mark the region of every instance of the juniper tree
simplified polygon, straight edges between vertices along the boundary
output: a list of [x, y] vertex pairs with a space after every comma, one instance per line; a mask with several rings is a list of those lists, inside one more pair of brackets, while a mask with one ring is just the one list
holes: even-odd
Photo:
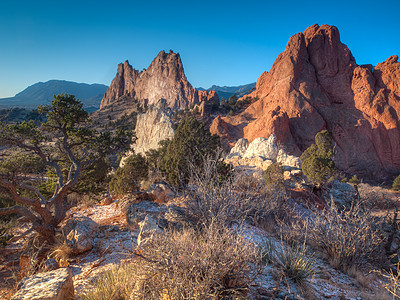
[[[0, 124], [0, 145], [2, 149], [2, 155], [0, 159], [0, 186], [4, 188], [16, 205], [0, 209], [0, 216], [13, 213], [20, 215], [23, 220], [28, 220], [32, 226], [28, 231], [36, 231], [43, 240], [53, 243], [58, 225], [65, 217], [68, 208], [65, 201], [68, 192], [79, 183], [83, 174], [102, 159], [111, 154], [126, 151], [130, 146], [133, 134], [117, 129], [114, 133], [96, 131], [91, 125], [88, 113], [82, 108], [83, 104], [72, 95], [59, 95], [54, 97], [51, 105], [42, 106], [37, 109], [42, 114], [46, 114], [47, 118], [46, 122], [38, 126], [31, 122], [23, 122], [19, 124]], [[42, 173], [51, 172], [56, 175], [56, 183], [50, 196], [45, 195], [38, 184], [46, 180]]]

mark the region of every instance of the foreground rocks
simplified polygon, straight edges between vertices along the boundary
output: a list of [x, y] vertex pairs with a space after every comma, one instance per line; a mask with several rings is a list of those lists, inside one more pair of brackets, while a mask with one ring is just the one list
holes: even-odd
[[358, 65], [348, 47], [340, 41], [339, 31], [336, 27], [327, 25], [314, 25], [291, 37], [284, 52], [278, 56], [270, 71], [262, 73], [257, 82], [256, 90], [246, 97], [260, 98], [243, 112], [233, 117], [217, 117], [211, 126], [211, 133], [219, 135], [225, 147], [230, 149], [239, 138], [244, 138], [251, 142], [260, 137], [268, 137], [272, 134], [276, 135], [278, 143], [284, 145], [288, 153], [298, 155], [313, 143], [315, 134], [324, 129], [331, 131], [336, 145], [336, 165], [344, 171], [374, 178], [400, 173], [400, 129], [399, 125], [400, 107], [400, 63], [397, 56], [393, 56], [374, 67], [370, 65]]
[[23, 279], [20, 283], [16, 294], [10, 300], [70, 300], [75, 299], [74, 294], [74, 288], [71, 269], [67, 268], [61, 268], [56, 270], [37, 274]]
[[76, 254], [82, 253], [88, 251], [92, 249], [94, 245], [94, 239], [98, 230], [98, 224], [88, 217], [76, 217], [69, 220], [63, 228], [63, 231], [66, 237], [66, 241], [68, 245], [72, 250]]

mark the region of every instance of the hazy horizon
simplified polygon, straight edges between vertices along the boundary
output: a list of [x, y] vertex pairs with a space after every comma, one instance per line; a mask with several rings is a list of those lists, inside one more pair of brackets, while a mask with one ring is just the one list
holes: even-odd
[[189, 81], [194, 87], [208, 88], [213, 85], [234, 86], [255, 82], [262, 72], [269, 70], [276, 58], [285, 48], [290, 37], [316, 23], [334, 25], [339, 29], [342, 42], [346, 44], [352, 52], [358, 64], [378, 64], [392, 55], [399, 55], [400, 43], [398, 32], [400, 21], [397, 15], [400, 5], [399, 1], [381, 1], [377, 4], [371, 1], [340, 1], [325, 7], [318, 2], [299, 3], [295, 1], [269, 4], [263, 1], [234, 2], [230, 1], [202, 2], [202, 6], [185, 1], [164, 2], [114, 1], [110, 5], [93, 1], [69, 1], [65, 3], [50, 1], [5, 1], [0, 2], [0, 27], [1, 39], [0, 72], [0, 98], [12, 97], [30, 85], [55, 79], [91, 84], [95, 83], [109, 85], [116, 73], [118, 63], [128, 60], [135, 69], [146, 69], [160, 50], [179, 52]]

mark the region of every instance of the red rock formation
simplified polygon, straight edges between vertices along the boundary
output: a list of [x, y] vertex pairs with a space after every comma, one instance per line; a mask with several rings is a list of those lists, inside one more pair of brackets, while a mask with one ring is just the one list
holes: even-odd
[[217, 94], [213, 91], [209, 93], [195, 90], [188, 81], [185, 75], [180, 55], [171, 51], [168, 53], [161, 51], [153, 61], [148, 68], [140, 72], [132, 68], [126, 60], [124, 64], [119, 64], [116, 76], [113, 80], [101, 103], [100, 110], [110, 105], [116, 104], [123, 99], [124, 101], [129, 100], [136, 100], [141, 104], [145, 104], [154, 105], [161, 99], [165, 100], [168, 107], [175, 109], [184, 109], [189, 107], [202, 101], [219, 101]]
[[237, 139], [243, 137], [251, 141], [258, 137], [267, 137], [272, 133], [293, 152], [305, 150], [313, 141], [316, 133], [325, 128], [332, 132], [336, 145], [336, 162], [339, 168], [351, 172], [357, 172], [362, 175], [376, 176], [400, 172], [400, 131], [399, 127], [400, 105], [400, 66], [397, 56], [392, 56], [386, 61], [376, 66], [373, 71], [371, 65], [358, 66], [349, 49], [340, 40], [339, 32], [336, 27], [325, 25], [314, 25], [291, 37], [284, 52], [279, 55], [269, 72], [265, 72], [259, 77], [255, 91], [247, 96], [261, 99], [236, 116], [215, 118], [210, 130], [220, 135], [223, 142], [232, 144]]

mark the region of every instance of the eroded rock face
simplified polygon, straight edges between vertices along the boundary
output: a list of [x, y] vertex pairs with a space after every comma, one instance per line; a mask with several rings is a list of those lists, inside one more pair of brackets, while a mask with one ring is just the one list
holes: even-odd
[[376, 177], [400, 172], [400, 132], [399, 127], [400, 105], [400, 64], [397, 56], [393, 56], [373, 69], [371, 65], [358, 66], [348, 47], [340, 41], [339, 31], [336, 27], [327, 25], [314, 25], [291, 37], [284, 52], [279, 55], [269, 72], [264, 72], [257, 81], [256, 90], [246, 96], [260, 99], [251, 105], [242, 113], [237, 116], [216, 118], [211, 126], [211, 133], [220, 135], [221, 141], [226, 148], [230, 146], [239, 138], [246, 138], [251, 142], [256, 138], [269, 136], [275, 134], [279, 143], [285, 146], [288, 152], [297, 156], [314, 142], [315, 134], [324, 129], [331, 131], [336, 145], [336, 163], [339, 168], [348, 172], [355, 172], [363, 176]]
[[20, 282], [17, 293], [10, 299], [14, 300], [60, 300], [75, 299], [74, 294], [74, 289], [72, 271], [68, 268], [61, 268], [56, 270], [47, 272], [39, 273], [35, 275], [25, 278]]
[[161, 141], [168, 139], [172, 139], [174, 135], [173, 125], [168, 113], [164, 107], [158, 105], [156, 106], [149, 107], [146, 113], [137, 116], [136, 130], [136, 134], [137, 138], [135, 145], [133, 146], [135, 153], [139, 153], [143, 154], [151, 149], [158, 149]]
[[100, 108], [101, 109], [127, 99], [134, 103], [135, 100], [141, 105], [154, 105], [161, 99], [165, 100], [168, 107], [175, 110], [185, 109], [202, 101], [211, 102], [216, 100], [219, 101], [218, 96], [215, 92], [207, 92], [195, 90], [188, 81], [185, 75], [180, 55], [171, 51], [168, 53], [161, 51], [153, 61], [148, 68], [140, 72], [132, 68], [128, 61], [118, 65], [117, 73], [102, 100]]

